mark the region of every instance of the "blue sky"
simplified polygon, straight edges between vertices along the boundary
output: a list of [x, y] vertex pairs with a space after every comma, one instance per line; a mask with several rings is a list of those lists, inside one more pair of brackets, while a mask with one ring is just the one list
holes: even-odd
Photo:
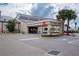
[[74, 27], [74, 22], [77, 22], [78, 24], [77, 26], [79, 27], [79, 4], [77, 3], [34, 3], [36, 4], [32, 3], [0, 3], [0, 10], [2, 11], [2, 15], [7, 16], [15, 17], [17, 13], [20, 13], [30, 15], [42, 17], [57, 18], [54, 16], [56, 16], [59, 10], [64, 9], [71, 9], [75, 10], [78, 17], [77, 18], [75, 21], [70, 21], [70, 25], [73, 29]]

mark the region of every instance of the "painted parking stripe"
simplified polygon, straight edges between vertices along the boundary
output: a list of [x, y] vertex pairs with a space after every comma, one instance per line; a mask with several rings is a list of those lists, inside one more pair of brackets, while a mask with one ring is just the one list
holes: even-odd
[[69, 39], [61, 39], [65, 41]]
[[73, 43], [79, 41], [79, 40], [76, 40], [68, 42], [69, 43]]
[[21, 39], [18, 40], [31, 40], [40, 39], [38, 38], [25, 38]]
[[79, 40], [76, 40], [68, 42], [70, 44], [72, 44], [79, 45]]

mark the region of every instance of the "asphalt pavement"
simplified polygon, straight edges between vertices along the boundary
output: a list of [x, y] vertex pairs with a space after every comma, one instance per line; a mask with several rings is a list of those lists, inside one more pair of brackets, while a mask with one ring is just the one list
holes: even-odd
[[[75, 37], [71, 36], [67, 36], [55, 37], [41, 37], [40, 35], [34, 34], [0, 34], [0, 56], [79, 56], [79, 37], [77, 33], [77, 36], [73, 36]], [[57, 51], [60, 53], [56, 54], [56, 53], [58, 53], [54, 51]], [[50, 52], [52, 53], [50, 55], [49, 52]], [[51, 51], [53, 51], [55, 52], [51, 52]]]

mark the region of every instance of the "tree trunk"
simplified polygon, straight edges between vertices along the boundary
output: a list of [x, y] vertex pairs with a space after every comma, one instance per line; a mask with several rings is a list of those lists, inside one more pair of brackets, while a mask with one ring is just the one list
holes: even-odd
[[69, 20], [68, 18], [67, 23], [68, 23], [67, 26], [67, 35], [69, 35]]
[[62, 20], [62, 36], [64, 33], [64, 20]]

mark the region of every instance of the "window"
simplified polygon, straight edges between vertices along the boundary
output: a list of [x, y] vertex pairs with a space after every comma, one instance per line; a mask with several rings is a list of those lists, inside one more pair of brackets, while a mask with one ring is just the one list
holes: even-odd
[[51, 28], [52, 31], [56, 30], [54, 29], [56, 28]]
[[47, 28], [44, 28], [44, 30], [47, 30]]

